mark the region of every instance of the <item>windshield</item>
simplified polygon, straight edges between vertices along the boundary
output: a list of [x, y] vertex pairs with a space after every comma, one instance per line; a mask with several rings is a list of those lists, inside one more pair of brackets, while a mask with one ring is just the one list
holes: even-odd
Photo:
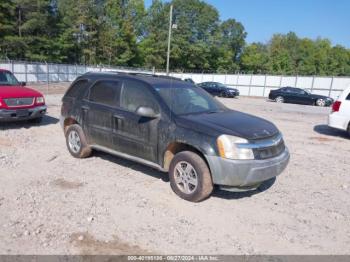
[[176, 115], [180, 115], [202, 113], [213, 113], [222, 111], [226, 109], [224, 105], [223, 105], [202, 89], [194, 86], [190, 87], [185, 87], [158, 88], [155, 88], [168, 106]]
[[0, 85], [16, 86], [20, 84], [19, 83], [15, 76], [11, 73], [6, 71], [0, 71]]

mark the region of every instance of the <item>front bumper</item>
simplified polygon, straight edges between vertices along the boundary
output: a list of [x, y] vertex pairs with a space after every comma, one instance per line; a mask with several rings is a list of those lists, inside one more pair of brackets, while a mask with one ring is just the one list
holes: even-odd
[[3, 122], [13, 121], [28, 120], [37, 118], [41, 117], [46, 114], [47, 107], [48, 106], [44, 105], [42, 106], [38, 106], [33, 108], [25, 109], [0, 109], [0, 121]]
[[239, 92], [230, 92], [229, 91], [228, 96], [233, 97], [239, 96]]
[[213, 182], [214, 184], [219, 185], [230, 187], [247, 187], [259, 184], [269, 179], [277, 176], [283, 172], [289, 162], [290, 156], [289, 152], [287, 148], [281, 154], [271, 159], [259, 160], [234, 160], [222, 158], [218, 156], [206, 156], [208, 162], [211, 170]]

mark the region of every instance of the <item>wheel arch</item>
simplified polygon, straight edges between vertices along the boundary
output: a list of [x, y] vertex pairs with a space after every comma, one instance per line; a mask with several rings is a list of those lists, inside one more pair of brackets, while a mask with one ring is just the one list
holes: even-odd
[[69, 126], [70, 126], [74, 124], [79, 124], [79, 122], [73, 117], [66, 117], [63, 122], [63, 126], [64, 132], [65, 134], [67, 130]]
[[206, 158], [204, 153], [197, 147], [188, 143], [184, 142], [175, 141], [170, 143], [169, 143], [163, 154], [163, 168], [165, 171], [169, 171], [170, 164], [176, 154], [180, 152], [186, 151], [190, 151], [195, 153], [199, 155], [205, 162], [210, 170], [210, 166]]

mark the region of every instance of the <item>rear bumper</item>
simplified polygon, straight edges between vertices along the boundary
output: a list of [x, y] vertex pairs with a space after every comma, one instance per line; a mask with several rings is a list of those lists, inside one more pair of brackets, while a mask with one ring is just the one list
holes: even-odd
[[350, 121], [349, 117], [347, 117], [338, 113], [339, 112], [334, 112], [336, 113], [331, 113], [328, 118], [328, 125], [331, 127], [338, 129], [344, 130], [346, 131], [348, 127]]
[[277, 176], [281, 174], [288, 164], [290, 157], [287, 147], [283, 153], [276, 157], [270, 159], [262, 160], [234, 160], [226, 159], [216, 156], [206, 156], [211, 170], [213, 182], [214, 184], [219, 185], [231, 187], [247, 187], [262, 183], [264, 181]]
[[15, 121], [28, 120], [37, 118], [41, 117], [46, 114], [47, 107], [45, 104], [44, 106], [40, 106], [32, 108], [26, 109], [0, 109], [0, 122], [6, 122]]

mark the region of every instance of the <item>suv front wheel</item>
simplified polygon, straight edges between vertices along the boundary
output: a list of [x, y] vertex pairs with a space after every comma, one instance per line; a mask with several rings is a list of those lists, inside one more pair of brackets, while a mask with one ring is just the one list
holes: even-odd
[[169, 171], [169, 175], [171, 187], [174, 192], [179, 196], [184, 199], [193, 202], [197, 202], [201, 201], [205, 199], [210, 195], [213, 190], [213, 185], [211, 177], [210, 171], [205, 161], [197, 154], [193, 152], [189, 151], [184, 151], [175, 155], [170, 165]]
[[92, 151], [90, 147], [87, 143], [85, 136], [82, 129], [79, 125], [75, 124], [73, 124], [67, 128], [66, 135], [66, 144], [69, 151], [72, 156], [78, 158], [85, 158], [90, 156]]

